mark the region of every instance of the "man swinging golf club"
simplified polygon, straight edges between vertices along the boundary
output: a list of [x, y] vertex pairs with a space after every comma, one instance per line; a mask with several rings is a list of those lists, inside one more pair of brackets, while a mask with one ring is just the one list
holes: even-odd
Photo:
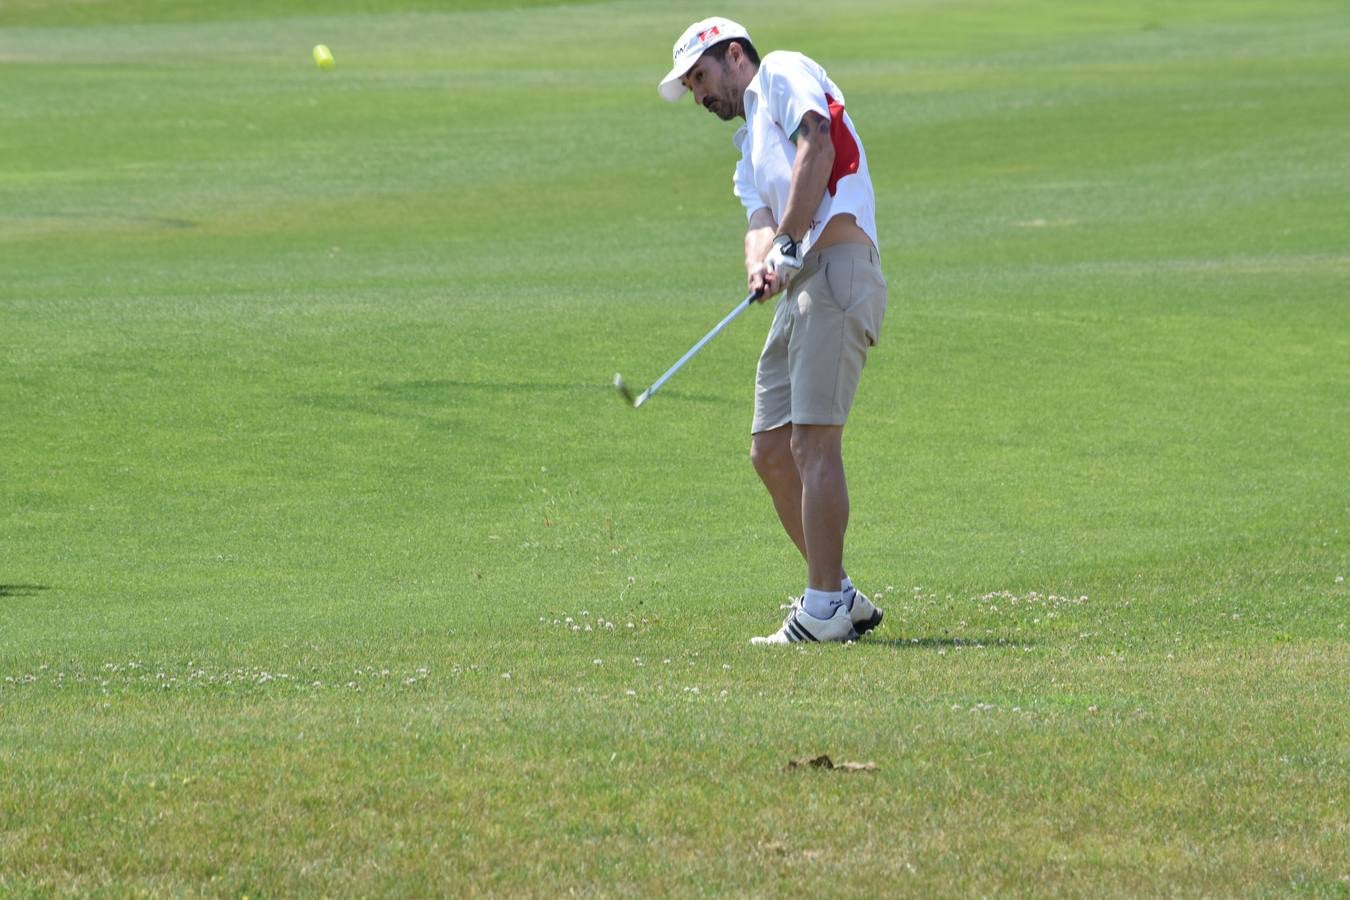
[[842, 563], [849, 504], [841, 452], [842, 435], [869, 347], [877, 342], [887, 302], [887, 286], [880, 269], [875, 226], [875, 200], [862, 143], [846, 110], [844, 95], [817, 63], [796, 52], [775, 51], [760, 59], [744, 26], [719, 17], [692, 24], [674, 45], [674, 66], [659, 85], [660, 96], [672, 103], [691, 91], [696, 102], [723, 120], [746, 119], [733, 140], [742, 154], [734, 174], [734, 192], [746, 208], [749, 223], [744, 242], [749, 292], [763, 291], [762, 299], [781, 294], [757, 369], [750, 459], [771, 496], [780, 522], [807, 562], [807, 588], [777, 632], [752, 642], [774, 644], [851, 640], [879, 624], [883, 615], [848, 579]]

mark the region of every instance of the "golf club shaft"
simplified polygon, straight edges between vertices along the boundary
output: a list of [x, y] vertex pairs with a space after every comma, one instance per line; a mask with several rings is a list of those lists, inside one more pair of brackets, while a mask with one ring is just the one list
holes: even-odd
[[647, 398], [653, 395], [684, 365], [704, 346], [721, 332], [727, 325], [748, 308], [759, 295], [757, 291], [749, 295], [743, 300], [726, 316], [675, 363], [645, 392]]

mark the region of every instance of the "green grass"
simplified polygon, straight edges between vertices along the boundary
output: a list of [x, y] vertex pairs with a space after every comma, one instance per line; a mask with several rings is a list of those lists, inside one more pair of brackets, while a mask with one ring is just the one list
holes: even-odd
[[[18, 1], [0, 6], [0, 724], [0, 895], [881, 894], [1350, 894], [1350, 593], [1350, 218], [1350, 14], [1340, 2], [1239, 0], [1187, 3], [843, 2], [786, 16], [769, 2], [732, 4], [762, 46], [800, 48], [822, 61], [847, 93], [873, 168], [892, 305], [845, 440], [854, 508], [847, 567], [888, 611], [885, 627], [854, 646], [766, 652], [746, 640], [771, 629], [804, 575], [746, 461], [753, 367], [769, 311], [745, 315], [640, 412], [624, 409], [607, 384], [615, 369], [644, 386], [732, 306], [742, 283], [729, 128], [653, 90], [687, 14], [653, 4], [218, 3]], [[784, 771], [789, 760], [819, 754], [877, 764], [875, 773]], [[307, 55], [318, 41], [333, 47], [338, 69], [320, 74]]]

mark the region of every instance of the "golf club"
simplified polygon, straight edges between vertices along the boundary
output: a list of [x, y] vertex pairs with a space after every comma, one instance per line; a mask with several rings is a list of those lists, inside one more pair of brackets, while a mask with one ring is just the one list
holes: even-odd
[[761, 296], [763, 290], [753, 292], [744, 299], [711, 330], [690, 349], [647, 389], [635, 398], [620, 374], [616, 373], [613, 383], [617, 391], [635, 408], [640, 407], [652, 396], [682, 367], [701, 349], [756, 300]]

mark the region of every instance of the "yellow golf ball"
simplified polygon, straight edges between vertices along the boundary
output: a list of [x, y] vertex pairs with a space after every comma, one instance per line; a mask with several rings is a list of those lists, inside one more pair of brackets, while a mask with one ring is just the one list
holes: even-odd
[[323, 44], [318, 44], [313, 49], [312, 54], [315, 61], [319, 68], [326, 71], [333, 69], [335, 65], [335, 61], [331, 52], [327, 46]]

